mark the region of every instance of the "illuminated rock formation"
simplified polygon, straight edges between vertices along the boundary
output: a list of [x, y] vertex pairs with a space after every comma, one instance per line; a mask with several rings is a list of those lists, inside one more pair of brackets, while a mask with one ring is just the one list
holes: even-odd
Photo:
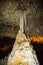
[[34, 47], [31, 46], [30, 41], [28, 41], [25, 35], [25, 34], [20, 31], [19, 31], [17, 35], [15, 43], [14, 43], [12, 51], [8, 58], [8, 60], [7, 65], [39, 65], [39, 63], [34, 50], [32, 48]]

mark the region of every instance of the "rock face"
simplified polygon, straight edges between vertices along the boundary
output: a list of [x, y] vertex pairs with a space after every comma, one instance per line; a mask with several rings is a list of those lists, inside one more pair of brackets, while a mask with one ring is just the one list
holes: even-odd
[[28, 41], [25, 35], [25, 34], [20, 31], [19, 31], [17, 35], [15, 43], [14, 43], [12, 51], [8, 58], [8, 62], [7, 65], [39, 65], [39, 63], [34, 50], [33, 49], [30, 43], [30, 41]]
[[[18, 30], [19, 27], [20, 18], [23, 12], [26, 11], [26, 21], [27, 23], [26, 24], [28, 25], [25, 28], [27, 29], [25, 29], [25, 33], [26, 33], [26, 35], [43, 35], [43, 3], [42, 3], [42, 0], [37, 0], [37, 1], [36, 0], [0, 0], [0, 36], [2, 34], [4, 35], [4, 33], [6, 33], [6, 31], [8, 32], [8, 35], [10, 32], [12, 32], [11, 34], [14, 32], [15, 33], [15, 29]], [[2, 22], [4, 24], [4, 26], [3, 25], [1, 25]], [[13, 32], [12, 32], [12, 27], [13, 27]], [[14, 25], [15, 24], [15, 25]], [[8, 31], [7, 31], [8, 30]], [[17, 32], [17, 31], [16, 32]]]

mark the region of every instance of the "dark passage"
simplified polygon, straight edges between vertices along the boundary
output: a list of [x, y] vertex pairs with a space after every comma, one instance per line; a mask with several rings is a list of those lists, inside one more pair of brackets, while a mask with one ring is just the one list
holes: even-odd
[[32, 44], [34, 49], [35, 49], [37, 56], [37, 57], [39, 61], [40, 65], [43, 65], [43, 44], [39, 43], [39, 44], [36, 42], [32, 42], [31, 40], [31, 44]]
[[0, 59], [4, 58], [6, 56], [11, 52], [13, 45], [15, 41], [15, 39], [13, 39], [6, 37], [2, 37], [4, 38], [0, 38]]

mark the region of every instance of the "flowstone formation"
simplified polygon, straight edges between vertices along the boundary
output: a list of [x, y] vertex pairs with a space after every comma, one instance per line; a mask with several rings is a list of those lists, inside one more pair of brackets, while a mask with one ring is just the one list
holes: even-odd
[[7, 65], [39, 65], [39, 64], [35, 51], [33, 49], [32, 44], [31, 46], [29, 39], [28, 41], [24, 33], [21, 33], [23, 32], [19, 30], [18, 34], [17, 35], [15, 43], [14, 43], [12, 51], [8, 58], [8, 60]]

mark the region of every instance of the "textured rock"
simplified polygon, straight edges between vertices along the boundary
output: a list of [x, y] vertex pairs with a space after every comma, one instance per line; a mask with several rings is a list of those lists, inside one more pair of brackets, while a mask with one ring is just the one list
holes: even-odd
[[[27, 14], [26, 14], [26, 22], [27, 22], [27, 26], [25, 27], [25, 33], [26, 33], [26, 35], [43, 35], [43, 3], [42, 3], [42, 0], [37, 0], [37, 1], [36, 0], [0, 0], [0, 25], [1, 23], [4, 23], [4, 24], [11, 24], [12, 25], [12, 24], [15, 24], [14, 26], [17, 24], [17, 26], [15, 28], [18, 28], [19, 27], [20, 17], [21, 17], [21, 15], [25, 10]], [[7, 25], [3, 27], [3, 25], [2, 25], [2, 28], [0, 27], [0, 29], [2, 29], [0, 30], [2, 34], [3, 33], [3, 28], [5, 29], [6, 28], [6, 30], [4, 32], [8, 31], [7, 32], [10, 31], [11, 29], [7, 31], [8, 26]], [[15, 29], [13, 30], [14, 33]], [[7, 28], [6, 27], [7, 26]], [[12, 27], [11, 27], [12, 28]], [[14, 27], [13, 27], [14, 28]], [[2, 31], [1, 30], [2, 30]], [[0, 34], [1, 35], [1, 34]], [[3, 35], [4, 35], [4, 34]]]
[[16, 40], [13, 47], [12, 51], [8, 58], [8, 62], [7, 65], [39, 65], [39, 63], [34, 50], [33, 50], [31, 45], [30, 42], [31, 41], [28, 41], [25, 35], [26, 34], [23, 34], [20, 30], [17, 35]]
[[8, 57], [4, 57], [6, 58], [0, 60], [0, 65], [7, 65], [7, 61]]

